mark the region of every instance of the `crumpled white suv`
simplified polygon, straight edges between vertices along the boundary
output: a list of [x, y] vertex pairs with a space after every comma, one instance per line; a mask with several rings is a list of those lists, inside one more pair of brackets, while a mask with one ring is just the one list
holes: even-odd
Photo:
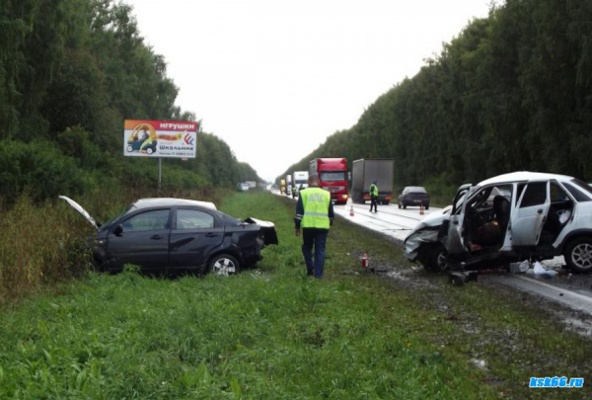
[[499, 265], [522, 260], [543, 260], [563, 255], [569, 269], [580, 272], [592, 272], [592, 186], [574, 177], [556, 174], [524, 171], [510, 173], [487, 179], [474, 186], [467, 184], [460, 186], [452, 205], [437, 214], [429, 215], [419, 223], [405, 240], [405, 254], [409, 260], [421, 262], [426, 269], [434, 271], [449, 268], [477, 269], [482, 267]]

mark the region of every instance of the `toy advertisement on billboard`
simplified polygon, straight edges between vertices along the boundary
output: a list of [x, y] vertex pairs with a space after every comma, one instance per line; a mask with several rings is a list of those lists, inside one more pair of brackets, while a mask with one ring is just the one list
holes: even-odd
[[136, 120], [124, 120], [124, 133], [123, 150], [124, 156], [144, 157], [181, 158], [195, 158], [198, 127], [198, 122], [180, 121]]

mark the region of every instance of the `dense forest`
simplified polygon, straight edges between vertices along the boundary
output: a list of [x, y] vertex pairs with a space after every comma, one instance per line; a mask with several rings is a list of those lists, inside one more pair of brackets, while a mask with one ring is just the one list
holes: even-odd
[[504, 4], [491, 8], [488, 18], [472, 20], [460, 34], [444, 45], [440, 54], [428, 60], [416, 76], [398, 83], [367, 108], [353, 127], [335, 133], [309, 155], [289, 168], [282, 176], [296, 170], [308, 169], [308, 160], [318, 157], [346, 157], [350, 163], [355, 159], [381, 157], [395, 159], [395, 188], [419, 183], [433, 188], [455, 188], [461, 183], [478, 181], [502, 173], [519, 170], [541, 171], [566, 174], [592, 181], [592, 134], [592, 2], [577, 0], [507, 0]]
[[[358, 158], [381, 157], [395, 158], [395, 187], [420, 183], [428, 186], [454, 188], [460, 183], [477, 181], [496, 174], [516, 170], [535, 170], [569, 174], [592, 181], [589, 153], [592, 137], [588, 132], [592, 121], [592, 2], [576, 0], [508, 0], [503, 4], [493, 6], [487, 18], [473, 20], [413, 77], [400, 81], [369, 105], [354, 126], [332, 134], [323, 144], [283, 173], [308, 168], [308, 160], [317, 157], [347, 157], [350, 162]], [[0, 45], [0, 204], [9, 205], [25, 190], [37, 201], [55, 197], [59, 193], [79, 194], [104, 186], [157, 186], [157, 160], [123, 157], [121, 153], [124, 119], [196, 120], [196, 116], [174, 105], [179, 90], [167, 75], [165, 59], [143, 42], [130, 6], [116, 0], [8, 0], [0, 3], [0, 23], [3, 35]], [[260, 180], [248, 164], [239, 162], [227, 144], [211, 133], [198, 133], [198, 157], [187, 161], [168, 159], [163, 164], [163, 186], [177, 187], [232, 186], [241, 180]]]
[[[146, 45], [138, 29], [132, 8], [124, 3], [111, 0], [7, 0], [0, 2], [0, 26], [2, 30], [0, 50], [0, 198], [4, 206], [12, 204], [24, 190], [37, 201], [54, 198], [59, 194], [79, 194], [102, 187], [126, 186], [155, 187], [158, 177], [157, 159], [122, 157], [123, 123], [125, 119], [175, 120], [196, 121], [193, 113], [183, 111], [174, 104], [179, 90], [167, 75], [165, 59]], [[213, 134], [199, 132], [197, 158], [186, 161], [168, 159], [163, 162], [162, 185], [179, 187], [230, 186], [245, 180], [259, 180], [256, 172], [247, 164], [238, 162], [228, 145]]]

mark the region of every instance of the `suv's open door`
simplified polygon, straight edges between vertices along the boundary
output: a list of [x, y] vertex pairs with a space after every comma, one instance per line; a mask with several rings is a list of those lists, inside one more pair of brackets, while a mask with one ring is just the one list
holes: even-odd
[[460, 186], [454, 199], [449, 222], [447, 239], [445, 246], [449, 254], [461, 254], [469, 252], [463, 242], [463, 225], [462, 223], [464, 219], [466, 201], [472, 193], [472, 184], [465, 184]]
[[525, 188], [521, 192], [517, 205], [513, 210], [511, 217], [512, 246], [536, 246], [539, 242], [542, 230], [550, 208], [549, 181], [545, 180], [542, 181], [531, 181], [527, 183]]

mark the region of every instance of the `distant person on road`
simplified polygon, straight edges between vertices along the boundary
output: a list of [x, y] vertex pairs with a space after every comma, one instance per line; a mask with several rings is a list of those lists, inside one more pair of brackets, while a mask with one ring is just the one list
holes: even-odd
[[[330, 227], [333, 223], [334, 215], [333, 205], [331, 199], [330, 192], [322, 189], [318, 187], [319, 181], [317, 175], [311, 175], [308, 179], [309, 187], [300, 191], [296, 209], [296, 215], [294, 219], [295, 225], [295, 235], [300, 236], [301, 227], [303, 239], [302, 250], [306, 266], [308, 276], [313, 276], [317, 278], [322, 278], [324, 267], [326, 242]], [[313, 247], [314, 249], [314, 259], [313, 256]]]
[[371, 213], [374, 207], [375, 214], [377, 211], [377, 202], [379, 191], [377, 185], [377, 180], [374, 180], [369, 189], [371, 205], [370, 203], [370, 211]]

